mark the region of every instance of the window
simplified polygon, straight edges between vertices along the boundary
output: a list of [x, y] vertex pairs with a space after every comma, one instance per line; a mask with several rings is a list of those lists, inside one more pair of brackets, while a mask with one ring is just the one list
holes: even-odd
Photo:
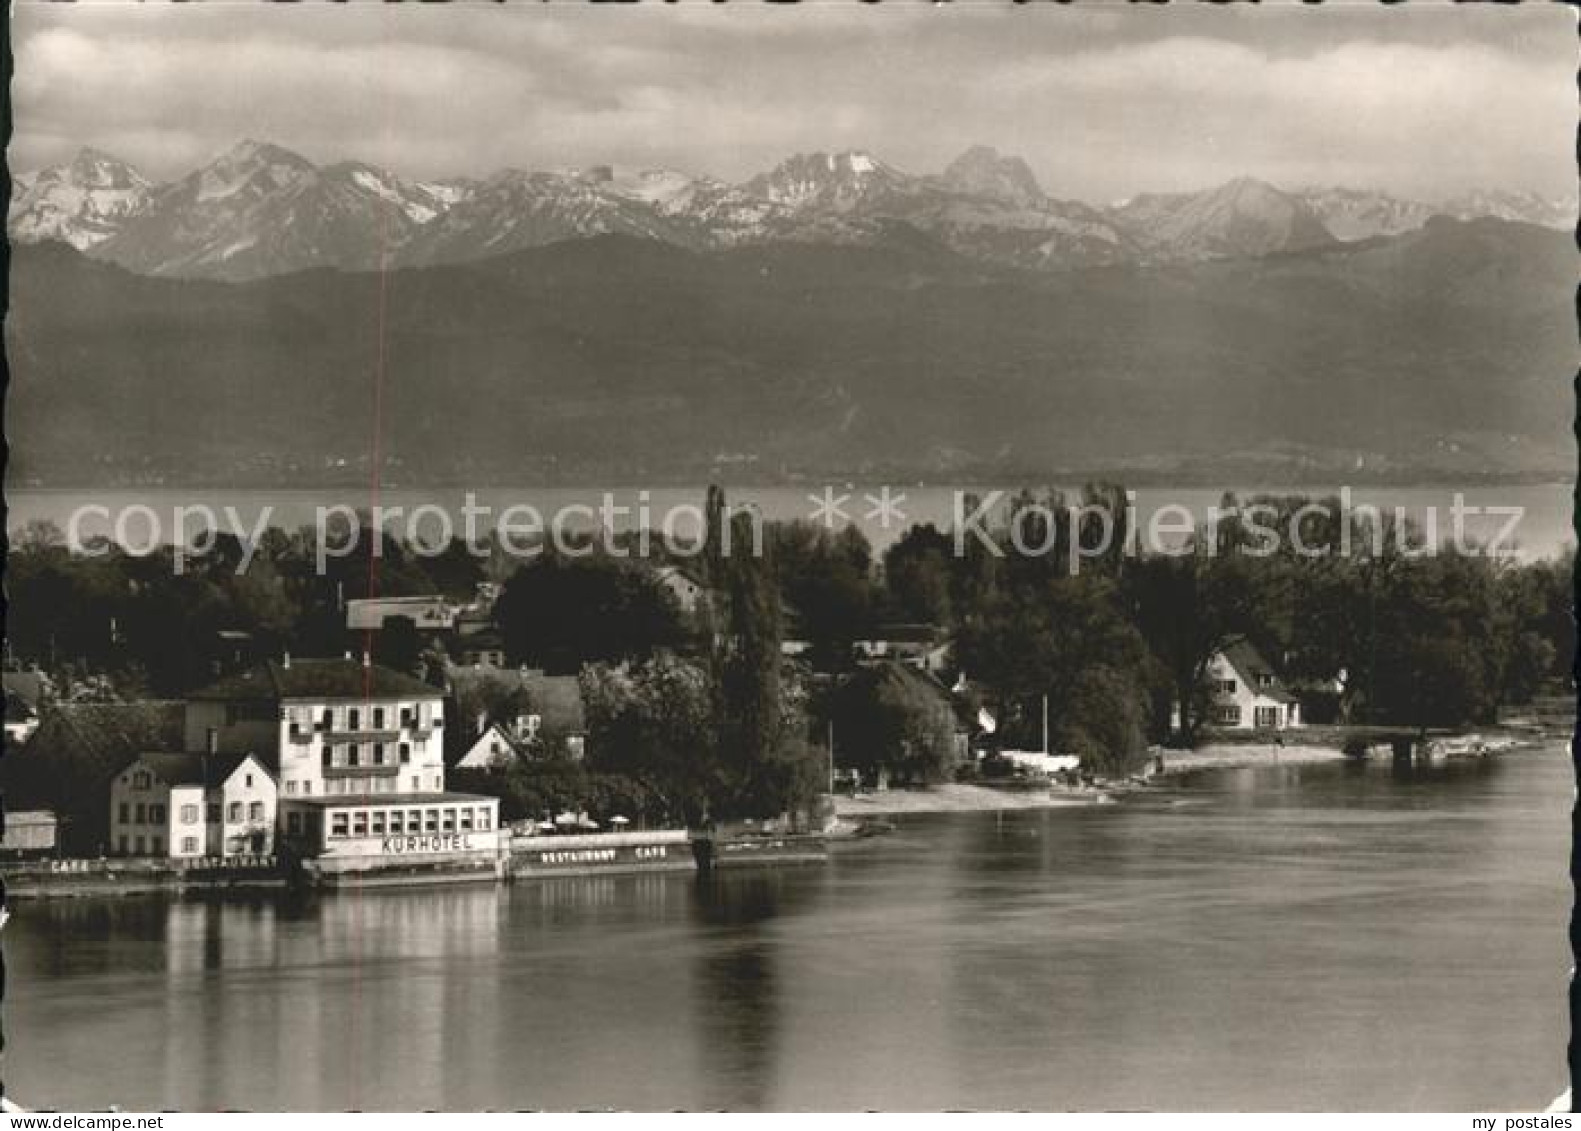
[[138, 802], [135, 808], [135, 823], [142, 824], [146, 822], [147, 816], [147, 810], [145, 802]]
[[1241, 720], [1241, 709], [1239, 705], [1232, 704], [1216, 706], [1213, 712], [1214, 722], [1221, 725], [1239, 725]]
[[197, 837], [187, 836], [182, 838], [181, 843], [181, 850], [183, 854], [195, 854], [198, 849]]
[[322, 750], [321, 761], [322, 767], [327, 769], [333, 766], [334, 762], [334, 747], [327, 743]]
[[151, 841], [151, 851], [153, 855], [162, 855], [164, 851], [164, 842], [162, 836], [154, 835]]
[[288, 795], [294, 795], [297, 793], [298, 785], [297, 780], [293, 779], [286, 782], [286, 791]]
[[420, 810], [412, 809], [407, 812], [406, 833], [410, 835], [415, 835], [421, 831], [421, 821], [422, 815]]
[[399, 759], [402, 764], [410, 763], [411, 749], [409, 742], [401, 742], [399, 745]]
[[376, 707], [372, 709], [372, 724], [374, 729], [378, 730], [384, 728], [385, 720], [385, 710], [381, 707]]
[[376, 810], [371, 815], [370, 830], [373, 835], [380, 836], [385, 834], [386, 816], [383, 810]]
[[130, 807], [128, 803], [123, 801], [119, 803], [118, 812], [118, 818], [121, 823], [129, 823], [130, 819]]
[[442, 775], [438, 774], [435, 774], [433, 780], [433, 786], [436, 791], [442, 791], [443, 787], [443, 782]]
[[1274, 677], [1268, 673], [1259, 673], [1257, 680], [1258, 687], [1264, 689], [1271, 688], [1274, 683]]
[[252, 773], [245, 774], [245, 787], [250, 788], [254, 785]]
[[229, 804], [227, 814], [227, 821], [234, 823], [240, 823], [243, 819], [243, 804], [239, 801], [234, 801]]
[[491, 817], [489, 809], [485, 808], [478, 809], [477, 824], [478, 831], [488, 831], [491, 826]]
[[1272, 707], [1257, 707], [1254, 712], [1254, 721], [1256, 726], [1262, 728], [1271, 728], [1279, 726], [1280, 709]]
[[164, 824], [167, 815], [166, 808], [163, 804], [151, 804], [149, 811], [149, 819], [151, 824]]
[[264, 804], [260, 801], [254, 801], [249, 804], [248, 810], [249, 820], [255, 822], [261, 822], [264, 818]]
[[369, 814], [365, 811], [358, 811], [353, 815], [352, 822], [352, 829], [353, 835], [361, 837], [368, 835]]
[[347, 763], [348, 767], [357, 767], [360, 763], [360, 748], [357, 743], [348, 744]]
[[302, 830], [301, 814], [297, 812], [293, 811], [287, 814], [287, 830], [289, 834], [294, 836], [300, 834]]
[[452, 833], [456, 831], [457, 813], [455, 809], [450, 808], [443, 811], [442, 826], [442, 831], [446, 833]]
[[137, 771], [132, 776], [132, 787], [136, 790], [146, 790], [150, 788], [152, 781], [151, 774], [146, 771]]
[[322, 710], [318, 729], [327, 731], [333, 729], [333, 710], [327, 707]]
[[128, 852], [128, 837], [123, 834], [118, 837], [118, 853], [125, 856]]
[[1215, 680], [1215, 689], [1219, 694], [1232, 695], [1236, 693], [1237, 689], [1237, 682], [1232, 678], [1228, 679]]
[[302, 783], [302, 791], [304, 795], [311, 795], [313, 791], [313, 783], [311, 780], [307, 780]]
[[372, 747], [372, 764], [376, 766], [383, 766], [385, 758], [385, 745], [381, 742], [375, 742]]
[[414, 774], [411, 778], [411, 789], [415, 792], [421, 790], [420, 776]]
[[330, 836], [335, 837], [345, 837], [348, 832], [348, 815], [343, 812], [336, 812], [331, 815], [331, 823]]
[[146, 854], [146, 844], [145, 837], [140, 834], [135, 837], [134, 850], [136, 855], [141, 856]]
[[426, 833], [434, 833], [438, 831], [438, 824], [439, 814], [437, 809], [428, 809], [424, 811], [424, 828]]
[[181, 806], [180, 813], [181, 824], [195, 824], [198, 820], [199, 806], [196, 804], [185, 804]]

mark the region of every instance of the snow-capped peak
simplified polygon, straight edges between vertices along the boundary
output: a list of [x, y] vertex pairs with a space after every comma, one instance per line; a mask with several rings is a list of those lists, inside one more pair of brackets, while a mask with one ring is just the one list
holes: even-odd
[[20, 178], [9, 210], [8, 226], [13, 237], [20, 242], [62, 240], [81, 250], [92, 247], [113, 235], [123, 223], [146, 206], [152, 186], [134, 167], [118, 158], [93, 148], [83, 148], [67, 162], [46, 168], [24, 181]]

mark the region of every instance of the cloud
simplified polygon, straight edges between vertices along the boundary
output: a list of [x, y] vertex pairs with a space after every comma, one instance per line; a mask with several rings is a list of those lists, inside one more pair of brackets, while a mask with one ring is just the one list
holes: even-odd
[[1573, 181], [1573, 15], [1557, 6], [1502, 8], [1496, 12], [1337, 8], [1242, 11], [1211, 5], [1090, 9], [985, 3], [859, 5], [825, 0], [796, 7], [755, 4], [648, 6], [381, 6], [18, 4], [12, 164], [23, 169], [66, 158], [83, 143], [118, 153], [159, 177], [176, 176], [246, 136], [276, 141], [317, 160], [364, 158], [420, 178], [605, 162], [668, 165], [740, 179], [797, 150], [868, 147], [904, 169], [931, 170], [977, 141], [1024, 154], [1050, 192], [1091, 199], [1198, 186], [1246, 173], [1283, 183], [1336, 180], [1431, 196], [1483, 184], [1566, 192]]

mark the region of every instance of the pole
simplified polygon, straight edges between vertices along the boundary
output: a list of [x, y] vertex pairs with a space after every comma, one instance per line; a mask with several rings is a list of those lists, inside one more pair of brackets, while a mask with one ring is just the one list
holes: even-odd
[[1042, 697], [1042, 750], [1045, 755], [1050, 754], [1049, 711], [1048, 695], [1045, 693]]
[[832, 719], [828, 724], [828, 736], [827, 741], [828, 761], [829, 792], [831, 796], [835, 793], [834, 725]]

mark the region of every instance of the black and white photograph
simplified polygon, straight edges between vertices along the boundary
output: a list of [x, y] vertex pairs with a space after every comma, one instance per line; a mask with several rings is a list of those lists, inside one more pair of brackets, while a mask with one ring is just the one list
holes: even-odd
[[0, 762], [0, 1121], [11, 1127], [184, 1128], [242, 1113], [799, 1112], [978, 1113], [1442, 1113], [1460, 1131], [1570, 1127], [1576, 634], [1578, 15], [1570, 4], [1013, 2], [1009, 0], [325, 3], [12, 0], [7, 21], [3, 740]]

